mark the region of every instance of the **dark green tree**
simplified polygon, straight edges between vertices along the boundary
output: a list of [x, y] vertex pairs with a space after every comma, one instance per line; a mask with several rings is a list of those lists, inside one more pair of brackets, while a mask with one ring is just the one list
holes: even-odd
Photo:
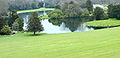
[[31, 15], [31, 16], [28, 23], [28, 31], [33, 32], [34, 32], [34, 34], [35, 36], [36, 32], [39, 32], [44, 30], [41, 23], [39, 17], [38, 19], [38, 14], [35, 12], [34, 11]]
[[16, 10], [12, 10], [14, 11], [9, 12], [9, 19], [8, 24], [11, 28], [12, 26], [12, 25], [15, 21], [18, 17], [19, 19], [19, 17]]
[[91, 0], [87, 0], [86, 5], [87, 8], [90, 13], [93, 12], [93, 4]]
[[110, 18], [116, 18], [120, 19], [120, 5], [114, 5], [110, 4], [108, 7], [108, 14]]
[[95, 11], [94, 12], [94, 16], [96, 19], [97, 20], [101, 20], [105, 18], [104, 14], [105, 16], [105, 14], [103, 9], [99, 7], [96, 7]]
[[17, 22], [19, 26], [19, 31], [22, 31], [23, 30], [24, 22], [23, 24], [23, 19], [21, 18], [17, 18], [15, 22]]

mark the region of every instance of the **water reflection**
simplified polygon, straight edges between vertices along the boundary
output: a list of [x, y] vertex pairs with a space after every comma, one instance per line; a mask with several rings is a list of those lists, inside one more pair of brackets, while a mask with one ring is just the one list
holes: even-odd
[[[57, 33], [64, 33], [75, 32], [88, 31], [95, 30], [93, 28], [89, 28], [84, 25], [83, 23], [88, 20], [86, 19], [75, 18], [71, 18], [69, 19], [47, 19], [41, 20], [41, 22], [44, 28], [44, 31], [40, 32], [42, 33], [46, 33], [50, 34]], [[30, 13], [23, 13], [25, 14], [21, 14], [19, 15], [23, 18], [24, 22], [24, 27], [22, 27], [26, 30], [27, 30], [27, 26]], [[38, 12], [38, 15], [42, 15], [45, 13], [43, 12]]]
[[89, 28], [87, 27], [83, 24], [84, 22], [82, 19], [78, 18], [71, 18], [67, 19], [58, 19], [60, 20], [56, 19], [58, 20], [54, 19], [51, 19], [48, 21], [54, 25], [59, 26], [65, 26], [60, 28], [63, 28], [64, 31], [66, 29], [70, 31], [68, 32], [75, 32], [86, 31], [95, 30], [93, 28]]

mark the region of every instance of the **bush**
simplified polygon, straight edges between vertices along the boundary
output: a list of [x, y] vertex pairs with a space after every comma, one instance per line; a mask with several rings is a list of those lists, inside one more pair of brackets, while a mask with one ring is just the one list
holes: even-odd
[[17, 22], [19, 27], [19, 30], [17, 31], [22, 31], [23, 30], [24, 22], [23, 24], [23, 19], [19, 17], [20, 18], [17, 18], [15, 22]]
[[49, 13], [48, 16], [49, 17], [51, 18], [49, 19], [57, 19], [64, 18], [65, 17], [62, 11], [57, 9], [58, 10], [55, 10]]
[[11, 34], [11, 30], [9, 26], [8, 25], [4, 25], [6, 26], [3, 26], [2, 30], [1, 28], [2, 35], [10, 35]]
[[14, 22], [12, 26], [12, 30], [15, 31], [19, 31], [19, 24], [16, 22]]

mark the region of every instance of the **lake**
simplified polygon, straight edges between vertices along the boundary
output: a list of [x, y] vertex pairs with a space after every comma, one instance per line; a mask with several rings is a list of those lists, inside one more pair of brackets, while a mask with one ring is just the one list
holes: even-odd
[[[94, 28], [88, 28], [88, 27], [84, 25], [84, 23], [86, 20], [85, 19], [77, 18], [70, 18], [68, 19], [58, 19], [60, 20], [56, 19], [58, 20], [52, 19], [47, 19], [41, 20], [41, 22], [44, 28], [44, 31], [40, 32], [43, 33], [53, 34], [60, 33], [66, 33], [75, 32], [88, 31], [94, 30]], [[27, 26], [29, 18], [31, 13], [23, 13], [18, 15], [23, 18], [24, 22], [24, 26], [23, 29], [27, 30]], [[45, 11], [47, 12], [43, 11], [39, 11], [41, 12], [37, 12], [39, 16], [40, 15], [46, 14], [51, 11]]]

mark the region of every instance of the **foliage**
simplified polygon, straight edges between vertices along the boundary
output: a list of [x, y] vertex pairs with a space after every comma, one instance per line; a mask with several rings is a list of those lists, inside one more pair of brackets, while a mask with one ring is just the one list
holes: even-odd
[[18, 17], [19, 19], [19, 17], [16, 10], [12, 10], [14, 11], [9, 12], [9, 19], [8, 24], [11, 28], [12, 26], [12, 25], [15, 21]]
[[60, 9], [64, 12], [63, 13], [69, 17], [80, 17], [83, 11], [79, 4], [73, 1], [69, 1], [71, 2], [65, 3], [63, 5], [62, 4]]
[[120, 5], [114, 5], [110, 4], [108, 7], [108, 14], [110, 18], [116, 18], [120, 19]]
[[19, 31], [19, 26], [18, 22], [14, 22], [12, 26], [12, 30], [15, 31]]
[[107, 15], [105, 14], [103, 9], [99, 7], [96, 7], [96, 8], [93, 14], [94, 14], [94, 16], [96, 19], [97, 20], [107, 19], [106, 18]]
[[65, 15], [64, 14], [61, 10], [57, 9], [58, 10], [55, 10], [49, 13], [48, 16], [49, 18], [53, 19], [57, 19], [64, 18]]
[[35, 12], [34, 11], [31, 15], [31, 16], [28, 23], [28, 31], [34, 32], [34, 36], [36, 32], [39, 31], [43, 31], [43, 27], [42, 27], [39, 17], [38, 19], [38, 14]]
[[112, 19], [108, 19], [106, 20], [101, 20], [88, 22], [84, 23], [88, 26], [101, 27], [109, 27], [116, 26], [120, 26], [120, 20]]
[[1, 33], [4, 35], [10, 35], [11, 34], [11, 30], [9, 26], [6, 25], [5, 24], [1, 30]]
[[23, 24], [23, 19], [21, 18], [17, 18], [15, 22], [17, 22], [19, 26], [19, 30], [17, 31], [22, 31], [23, 30], [24, 22]]
[[91, 0], [87, 0], [86, 5], [86, 7], [91, 14], [93, 11], [93, 5]]
[[34, 9], [42, 7], [43, 4], [44, 3], [38, 0], [11, 0], [13, 1], [9, 0], [8, 0], [9, 10], [9, 11], [16, 10], [23, 10]]
[[88, 13], [90, 12], [86, 9], [85, 8], [81, 16], [82, 17], [88, 17], [90, 13]]

